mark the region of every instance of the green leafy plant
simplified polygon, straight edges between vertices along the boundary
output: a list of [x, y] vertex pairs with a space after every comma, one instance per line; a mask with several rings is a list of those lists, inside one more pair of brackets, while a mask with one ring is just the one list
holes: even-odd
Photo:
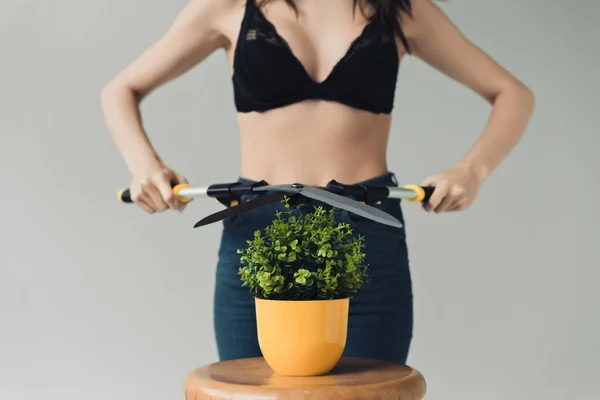
[[241, 266], [238, 272], [243, 282], [257, 298], [279, 300], [328, 300], [352, 297], [365, 284], [370, 282], [367, 272], [368, 266], [364, 263], [365, 255], [362, 251], [365, 246], [364, 236], [354, 235], [348, 223], [336, 222], [333, 209], [327, 210], [317, 205], [311, 213], [299, 213], [290, 207], [288, 198], [284, 198], [285, 211], [277, 211], [271, 224], [263, 229], [255, 232], [252, 240], [247, 240], [247, 247], [239, 250]]

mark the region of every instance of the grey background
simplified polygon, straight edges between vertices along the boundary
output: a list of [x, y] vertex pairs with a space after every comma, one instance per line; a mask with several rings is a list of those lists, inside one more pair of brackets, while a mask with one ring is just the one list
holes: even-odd
[[[182, 381], [193, 368], [217, 360], [211, 319], [213, 278], [220, 225], [194, 230], [194, 221], [220, 207], [211, 200], [195, 200], [183, 214], [171, 213], [151, 216], [116, 202], [116, 191], [129, 183], [128, 174], [105, 129], [99, 103], [101, 86], [164, 32], [187, 1], [147, 1], [3, 0], [0, 4], [0, 342], [0, 399], [182, 399]], [[431, 399], [597, 399], [600, 355], [598, 225], [599, 174], [597, 93], [600, 88], [597, 17], [600, 7], [597, 2], [457, 0], [441, 6], [463, 32], [532, 88], [538, 98], [535, 115], [521, 144], [483, 187], [478, 204], [464, 214], [429, 215], [410, 203], [405, 206], [415, 288], [415, 337], [409, 362], [427, 377]], [[143, 105], [145, 125], [162, 157], [197, 186], [237, 178], [239, 152], [232, 93], [224, 54], [220, 51], [188, 74], [156, 92]], [[388, 163], [401, 183], [419, 183], [427, 175], [446, 168], [463, 155], [482, 130], [489, 113], [488, 105], [475, 95], [415, 59], [406, 59], [401, 68]]]

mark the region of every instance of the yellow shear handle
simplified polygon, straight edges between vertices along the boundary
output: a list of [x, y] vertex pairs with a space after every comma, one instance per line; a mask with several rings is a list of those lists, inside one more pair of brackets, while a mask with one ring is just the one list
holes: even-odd
[[186, 188], [190, 187], [190, 184], [179, 184], [173, 187], [173, 192], [178, 200], [184, 203], [186, 203], [192, 200], [192, 198], [184, 197], [179, 194], [180, 190]]

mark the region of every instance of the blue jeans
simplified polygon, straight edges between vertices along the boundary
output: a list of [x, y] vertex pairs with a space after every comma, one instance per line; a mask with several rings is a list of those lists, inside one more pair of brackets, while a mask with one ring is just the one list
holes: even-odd
[[[335, 212], [338, 221], [350, 223], [354, 232], [366, 238], [365, 261], [369, 266], [370, 283], [362, 287], [350, 301], [347, 342], [343, 356], [348, 356], [386, 360], [405, 364], [412, 336], [413, 322], [413, 299], [405, 232], [404, 228], [399, 229], [378, 223], [338, 208]], [[240, 265], [237, 250], [246, 246], [246, 240], [252, 239], [254, 231], [269, 225], [277, 210], [283, 210], [283, 204], [276, 202], [237, 216], [224, 220], [216, 271], [216, 285], [214, 303], [214, 324], [219, 357], [221, 361], [227, 360], [262, 356], [257, 337], [254, 298], [247, 287], [243, 287], [237, 271]], [[394, 216], [405, 225], [399, 199], [388, 199], [375, 206]], [[362, 182], [377, 185], [398, 186], [393, 173], [387, 173]], [[314, 205], [295, 206], [300, 212], [311, 212]], [[241, 201], [247, 201], [259, 195], [255, 194], [243, 197]], [[330, 206], [322, 203], [315, 203], [326, 208]], [[252, 182], [241, 177], [240, 182]]]

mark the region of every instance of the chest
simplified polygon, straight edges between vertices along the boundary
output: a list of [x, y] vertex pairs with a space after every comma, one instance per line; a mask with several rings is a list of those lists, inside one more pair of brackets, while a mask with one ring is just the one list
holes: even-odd
[[[248, 0], [245, 14], [232, 59], [233, 74], [232, 78], [238, 112], [263, 111], [309, 100], [328, 101], [342, 103], [354, 108], [380, 113], [389, 113], [392, 108], [399, 63], [397, 48], [393, 33], [378, 21], [369, 21], [359, 12], [355, 14], [352, 9], [332, 6], [351, 3], [350, 0], [331, 0], [319, 2], [320, 7], [298, 8], [298, 15], [282, 0], [274, 0], [264, 9], [254, 5], [253, 0]], [[298, 5], [317, 4], [315, 0], [301, 0]]]
[[[339, 62], [346, 57], [356, 43], [362, 39], [369, 22], [359, 9], [352, 10], [352, 1], [344, 0], [296, 0], [296, 11], [283, 0], [275, 0], [267, 3], [264, 7], [257, 7], [256, 13], [263, 21], [273, 39], [281, 42], [311, 78], [314, 82], [322, 82], [326, 80]], [[252, 35], [257, 34], [250, 29], [246, 34], [246, 39], [252, 39]]]

